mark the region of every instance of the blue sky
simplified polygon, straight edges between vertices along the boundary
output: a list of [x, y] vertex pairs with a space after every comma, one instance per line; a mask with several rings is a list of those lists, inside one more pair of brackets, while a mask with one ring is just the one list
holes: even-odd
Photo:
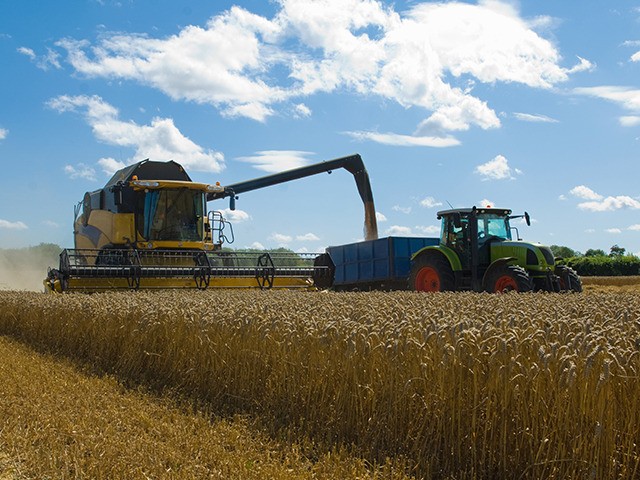
[[[0, 2], [0, 165], [0, 247], [17, 247], [49, 242], [72, 247], [73, 206], [86, 192], [101, 188], [116, 168], [143, 159], [174, 160], [184, 165], [194, 181], [227, 184], [314, 162], [360, 152], [370, 173], [381, 235], [437, 236], [437, 210], [488, 204], [531, 213], [532, 227], [518, 226], [524, 239], [584, 250], [618, 245], [640, 255], [640, 1], [567, 1], [393, 2], [368, 0], [190, 1], [142, 0], [51, 2]], [[211, 209], [223, 210], [235, 225], [235, 247], [283, 247], [310, 252], [362, 239], [363, 210], [350, 174], [335, 172], [241, 195], [234, 213], [223, 200], [208, 204]]]

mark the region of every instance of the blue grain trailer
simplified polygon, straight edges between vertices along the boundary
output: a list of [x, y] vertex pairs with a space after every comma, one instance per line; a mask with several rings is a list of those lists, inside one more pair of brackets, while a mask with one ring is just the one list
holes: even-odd
[[321, 288], [331, 287], [336, 290], [405, 290], [409, 288], [408, 282], [411, 266], [411, 258], [414, 253], [425, 247], [439, 244], [439, 238], [413, 237], [393, 237], [388, 237], [336, 246], [328, 247], [325, 253], [318, 258], [317, 265], [330, 267], [325, 278], [315, 278], [316, 284]]

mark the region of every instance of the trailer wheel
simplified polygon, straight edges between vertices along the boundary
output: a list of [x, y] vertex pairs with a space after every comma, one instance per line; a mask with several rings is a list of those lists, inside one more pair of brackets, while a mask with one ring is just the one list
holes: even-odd
[[533, 291], [534, 288], [532, 279], [522, 267], [515, 265], [507, 265], [505, 264], [496, 269], [491, 275], [487, 283], [487, 290], [491, 293], [504, 293], [512, 291], [521, 292], [526, 292]]
[[433, 292], [451, 291], [455, 289], [454, 273], [447, 259], [440, 254], [422, 255], [415, 259], [412, 265], [409, 280], [409, 288], [414, 291]]
[[560, 287], [560, 291], [578, 292], [582, 292], [582, 285], [581, 280], [576, 271], [569, 267], [562, 265], [555, 267], [555, 273], [559, 278]]
[[333, 285], [335, 273], [335, 266], [329, 254], [324, 253], [314, 258], [314, 268], [312, 278], [315, 286], [321, 290], [331, 288]]

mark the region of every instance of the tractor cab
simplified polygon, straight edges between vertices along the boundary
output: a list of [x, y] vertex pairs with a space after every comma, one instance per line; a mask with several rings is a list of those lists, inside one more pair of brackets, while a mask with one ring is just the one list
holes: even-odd
[[[510, 221], [511, 210], [507, 209], [489, 208], [456, 209], [438, 212], [438, 217], [442, 222], [440, 244], [453, 250], [458, 254], [463, 269], [471, 269], [473, 263], [477, 263], [480, 268], [488, 266], [491, 261], [490, 246], [491, 242], [512, 240]], [[524, 217], [528, 218], [528, 214], [525, 213]]]

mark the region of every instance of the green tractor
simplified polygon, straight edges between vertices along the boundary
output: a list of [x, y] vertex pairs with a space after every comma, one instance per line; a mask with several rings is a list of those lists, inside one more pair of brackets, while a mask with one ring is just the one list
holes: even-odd
[[494, 292], [515, 291], [519, 292], [540, 291], [558, 292], [565, 291], [582, 292], [581, 280], [574, 270], [558, 263], [549, 247], [512, 239], [512, 229], [519, 236], [516, 228], [510, 226], [510, 219], [523, 218], [530, 226], [530, 218], [528, 214], [512, 216], [510, 209], [492, 208], [474, 208], [445, 210], [438, 212], [438, 219], [442, 220], [440, 244], [423, 248], [413, 254], [409, 285], [410, 289], [418, 291], [457, 291], [464, 290]]

